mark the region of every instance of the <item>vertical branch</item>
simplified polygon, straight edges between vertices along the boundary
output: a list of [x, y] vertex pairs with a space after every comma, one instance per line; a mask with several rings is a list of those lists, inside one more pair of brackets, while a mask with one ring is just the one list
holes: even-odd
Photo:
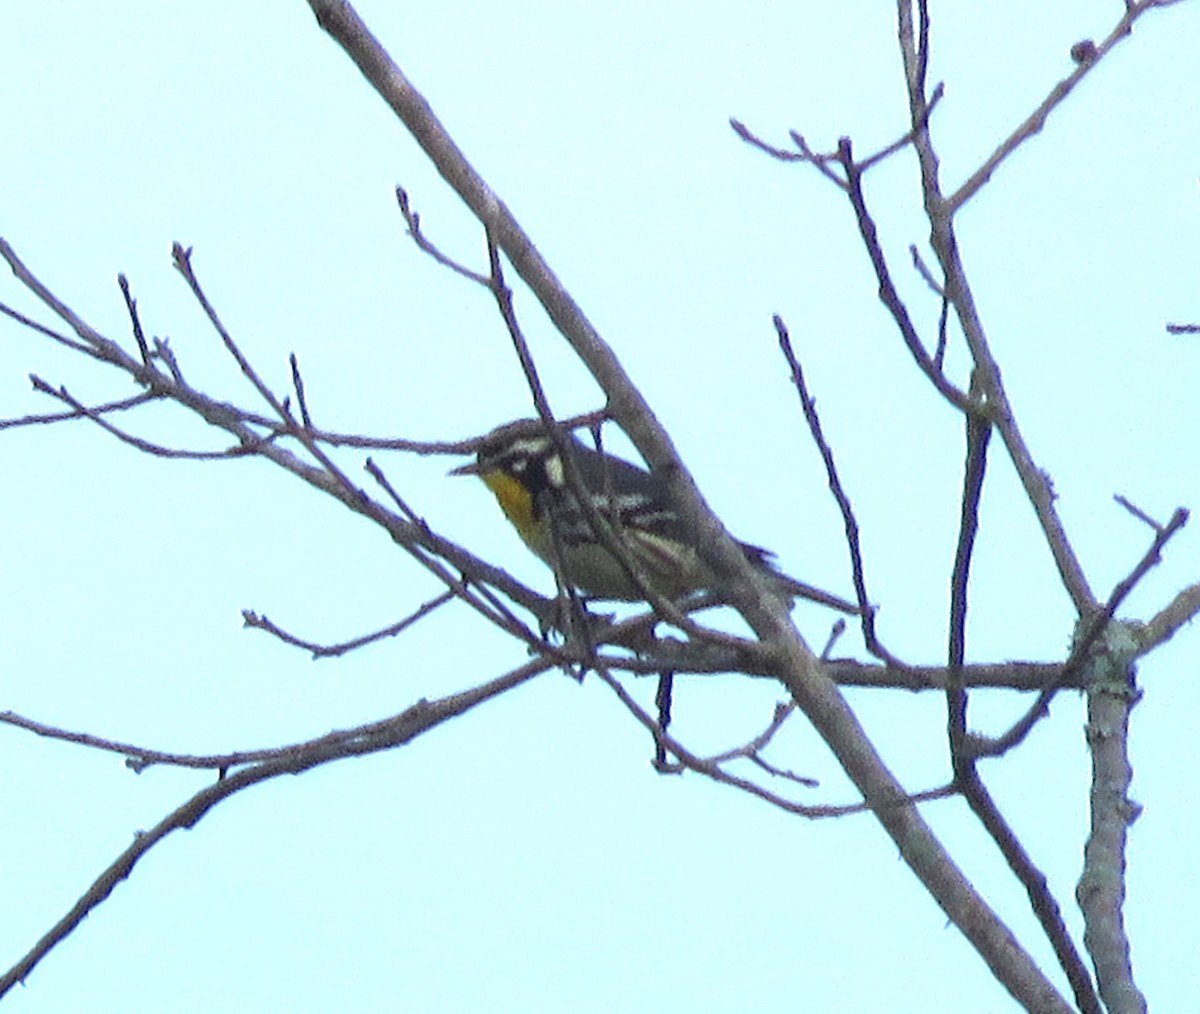
[[[1134, 984], [1129, 943], [1123, 919], [1127, 833], [1141, 808], [1127, 796], [1133, 774], [1128, 755], [1129, 714], [1138, 700], [1132, 663], [1128, 661], [1135, 649], [1131, 641], [1111, 653], [1096, 655], [1087, 689], [1088, 717], [1086, 732], [1092, 760], [1092, 781], [1090, 794], [1091, 826], [1084, 854], [1086, 863], [1075, 895], [1085, 918], [1085, 943], [1094, 961], [1099, 989], [1110, 1014], [1146, 1014], [1146, 1000]], [[1124, 636], [1121, 626], [1109, 627], [1108, 644]]]
[[931, 230], [929, 239], [944, 274], [946, 295], [957, 316], [976, 367], [980, 389], [986, 401], [989, 416], [995, 423], [1041, 526], [1060, 577], [1078, 613], [1083, 616], [1095, 610], [1097, 602], [1055, 507], [1055, 497], [1048, 474], [1035, 463], [1018, 425], [993, 356], [966, 275], [953, 225], [954, 205], [943, 196], [939, 175], [940, 165], [929, 131], [928, 109], [923, 68], [927, 65], [929, 45], [929, 18], [925, 3], [921, 3], [920, 42], [915, 38], [911, 0], [898, 0], [899, 37], [907, 84], [914, 145], [920, 167], [924, 205]]
[[959, 537], [951, 584], [947, 682], [948, 731], [955, 783], [971, 809], [997, 845], [1012, 870], [1025, 889], [1032, 907], [1069, 981], [1078, 1006], [1084, 1014], [1103, 1014], [1087, 969], [1065, 925], [1060, 906], [1050, 890], [1045, 876], [1039, 869], [1004, 816], [981, 779], [968, 739], [967, 722], [968, 700], [962, 677], [965, 660], [970, 567], [979, 524], [979, 509], [986, 470], [991, 424], [980, 415], [968, 414], [966, 422], [966, 451]]
[[963, 682], [970, 565], [978, 529], [979, 511], [991, 431], [991, 425], [978, 415], [970, 414], [966, 418], [966, 452], [959, 536], [951, 582], [947, 680], [947, 716], [950, 747], [956, 778], [968, 773], [961, 770], [968, 753], [963, 749], [966, 739], [967, 695]]

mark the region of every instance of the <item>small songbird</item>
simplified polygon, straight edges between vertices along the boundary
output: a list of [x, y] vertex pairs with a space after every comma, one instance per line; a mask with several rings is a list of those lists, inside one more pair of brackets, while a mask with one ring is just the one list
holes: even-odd
[[[503, 424], [484, 436], [475, 461], [452, 470], [451, 475], [477, 475], [490, 489], [527, 547], [585, 595], [599, 599], [634, 601], [644, 597], [619, 559], [599, 540], [569, 481], [561, 455], [541, 420], [529, 419]], [[570, 433], [565, 433], [582, 487], [598, 514], [610, 522], [651, 591], [675, 601], [696, 592], [713, 589], [717, 581], [670, 502], [662, 477], [615, 456], [589, 448]], [[743, 554], [780, 596], [789, 602], [799, 595], [845, 612], [858, 613], [857, 606], [785, 575], [773, 566], [771, 553], [759, 546], [738, 542]]]

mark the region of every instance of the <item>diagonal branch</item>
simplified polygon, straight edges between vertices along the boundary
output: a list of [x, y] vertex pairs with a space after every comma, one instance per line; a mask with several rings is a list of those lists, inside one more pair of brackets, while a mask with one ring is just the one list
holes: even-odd
[[866, 586], [865, 573], [860, 544], [858, 523], [852, 505], [839, 476], [832, 450], [824, 436], [815, 402], [808, 390], [802, 367], [794, 351], [786, 323], [777, 313], [773, 319], [780, 347], [790, 370], [793, 385], [796, 389], [810, 434], [820, 453], [826, 472], [828, 485], [841, 513], [848, 551], [850, 555], [852, 576], [857, 598], [864, 641], [869, 651], [893, 668], [904, 669], [904, 664], [889, 652], [879, 641], [875, 627], [876, 607], [871, 605]]
[[[168, 447], [136, 436], [115, 425], [104, 418], [104, 406], [90, 408], [71, 395], [64, 386], [56, 388], [35, 375], [31, 378], [35, 389], [70, 406], [72, 412], [61, 414], [60, 418], [87, 418], [121, 442], [151, 456], [171, 459], [194, 460], [224, 460], [242, 457], [256, 452], [258, 446], [241, 443], [221, 451], [199, 451]], [[158, 398], [158, 395], [144, 395], [130, 401], [139, 402]]]
[[1073, 678], [1085, 669], [1092, 657], [1092, 649], [1104, 634], [1120, 605], [1137, 584], [1161, 559], [1161, 551], [1172, 537], [1185, 526], [1189, 518], [1189, 511], [1179, 507], [1168, 523], [1157, 534], [1150, 547], [1130, 573], [1116, 585], [1105, 604], [1081, 624], [1083, 630], [1078, 635], [1070, 656], [1055, 679], [1045, 686], [1023, 716], [1010, 729], [1000, 736], [990, 739], [975, 736], [969, 748], [975, 757], [998, 756], [1022, 742], [1037, 722], [1048, 713], [1050, 700], [1062, 687], [1063, 681]]
[[1131, 35], [1134, 23], [1152, 8], [1169, 6], [1179, 0], [1142, 0], [1127, 3], [1125, 12], [1105, 39], [1098, 45], [1088, 40], [1073, 47], [1072, 54], [1077, 59], [1077, 67], [1071, 74], [1053, 86], [1045, 98], [1038, 106], [959, 187], [946, 201], [952, 215], [989, 182], [996, 170], [1022, 145], [1043, 129], [1050, 115], [1070, 94], [1079, 83], [1121, 42]]
[[[143, 393], [126, 398], [86, 408], [72, 409], [68, 411], [30, 415], [9, 419], [0, 419], [0, 430], [50, 424], [99, 416], [130, 409], [155, 400], [161, 396], [149, 393]], [[34, 377], [30, 377], [36, 388], [46, 383]], [[57, 396], [51, 389], [48, 393]]]
[[265, 761], [237, 771], [204, 788], [153, 827], [137, 835], [132, 843], [101, 873], [85, 893], [33, 947], [0, 978], [0, 998], [24, 981], [36, 966], [127, 878], [145, 855], [174, 831], [193, 827], [217, 805], [246, 788], [285, 775], [298, 774], [337, 760], [367, 755], [402, 746], [439, 725], [530, 680], [551, 667], [553, 663], [541, 658], [532, 660], [506, 674], [474, 688], [432, 701], [420, 701], [396, 716], [365, 728], [361, 735], [348, 740], [311, 745], [275, 759]]
[[966, 412], [977, 410], [968, 397], [946, 377], [940, 366], [928, 353], [894, 284], [878, 234], [875, 222], [867, 206], [862, 184], [862, 166], [855, 162], [851, 143], [848, 138], [843, 138], [839, 145], [839, 159], [847, 175], [847, 194], [854, 212], [861, 239], [869, 257], [878, 283], [878, 296], [892, 317], [914, 361], [940, 394], [961, 411]]
[[431, 111], [429, 105], [362, 22], [350, 4], [339, 0], [308, 0], [321, 26], [336, 39], [408, 128], [437, 169], [483, 223], [491, 237], [542, 304], [550, 318], [608, 396], [608, 408], [650, 466], [661, 473], [675, 509], [694, 534], [702, 557], [729, 591], [734, 604], [770, 654], [778, 676], [835, 755], [914, 873], [974, 946], [1007, 989], [1021, 1002], [1041, 1010], [1060, 1012], [1070, 1010], [1064, 999], [951, 859], [872, 744], [854, 713], [795, 629], [785, 611], [730, 538], [701, 495], [668, 436], [616, 358], [501, 201], [481, 179]]

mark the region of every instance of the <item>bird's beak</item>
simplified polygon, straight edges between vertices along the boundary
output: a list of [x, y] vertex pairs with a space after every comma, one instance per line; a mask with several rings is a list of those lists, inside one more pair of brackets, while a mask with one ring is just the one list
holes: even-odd
[[477, 461], [472, 461], [451, 470], [447, 474], [450, 476], [464, 476], [479, 475], [481, 470]]

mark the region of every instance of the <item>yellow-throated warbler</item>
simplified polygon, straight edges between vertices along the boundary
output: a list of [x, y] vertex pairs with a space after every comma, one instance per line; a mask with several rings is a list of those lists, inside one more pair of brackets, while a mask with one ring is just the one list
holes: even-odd
[[[489, 488], [527, 546], [574, 587], [594, 598], [630, 601], [644, 598], [625, 567], [601, 542], [570, 485], [560, 454], [541, 420], [519, 420], [498, 427], [482, 439], [475, 462], [453, 469], [451, 475], [478, 475]], [[692, 593], [713, 588], [716, 578], [702, 559], [688, 531], [672, 508], [662, 478], [618, 457], [589, 448], [565, 431], [582, 486], [598, 514], [611, 523], [651, 591], [674, 601]], [[772, 553], [756, 545], [738, 543], [747, 559], [785, 600], [803, 596], [846, 612], [858, 612], [853, 604], [784, 575], [771, 564]]]

